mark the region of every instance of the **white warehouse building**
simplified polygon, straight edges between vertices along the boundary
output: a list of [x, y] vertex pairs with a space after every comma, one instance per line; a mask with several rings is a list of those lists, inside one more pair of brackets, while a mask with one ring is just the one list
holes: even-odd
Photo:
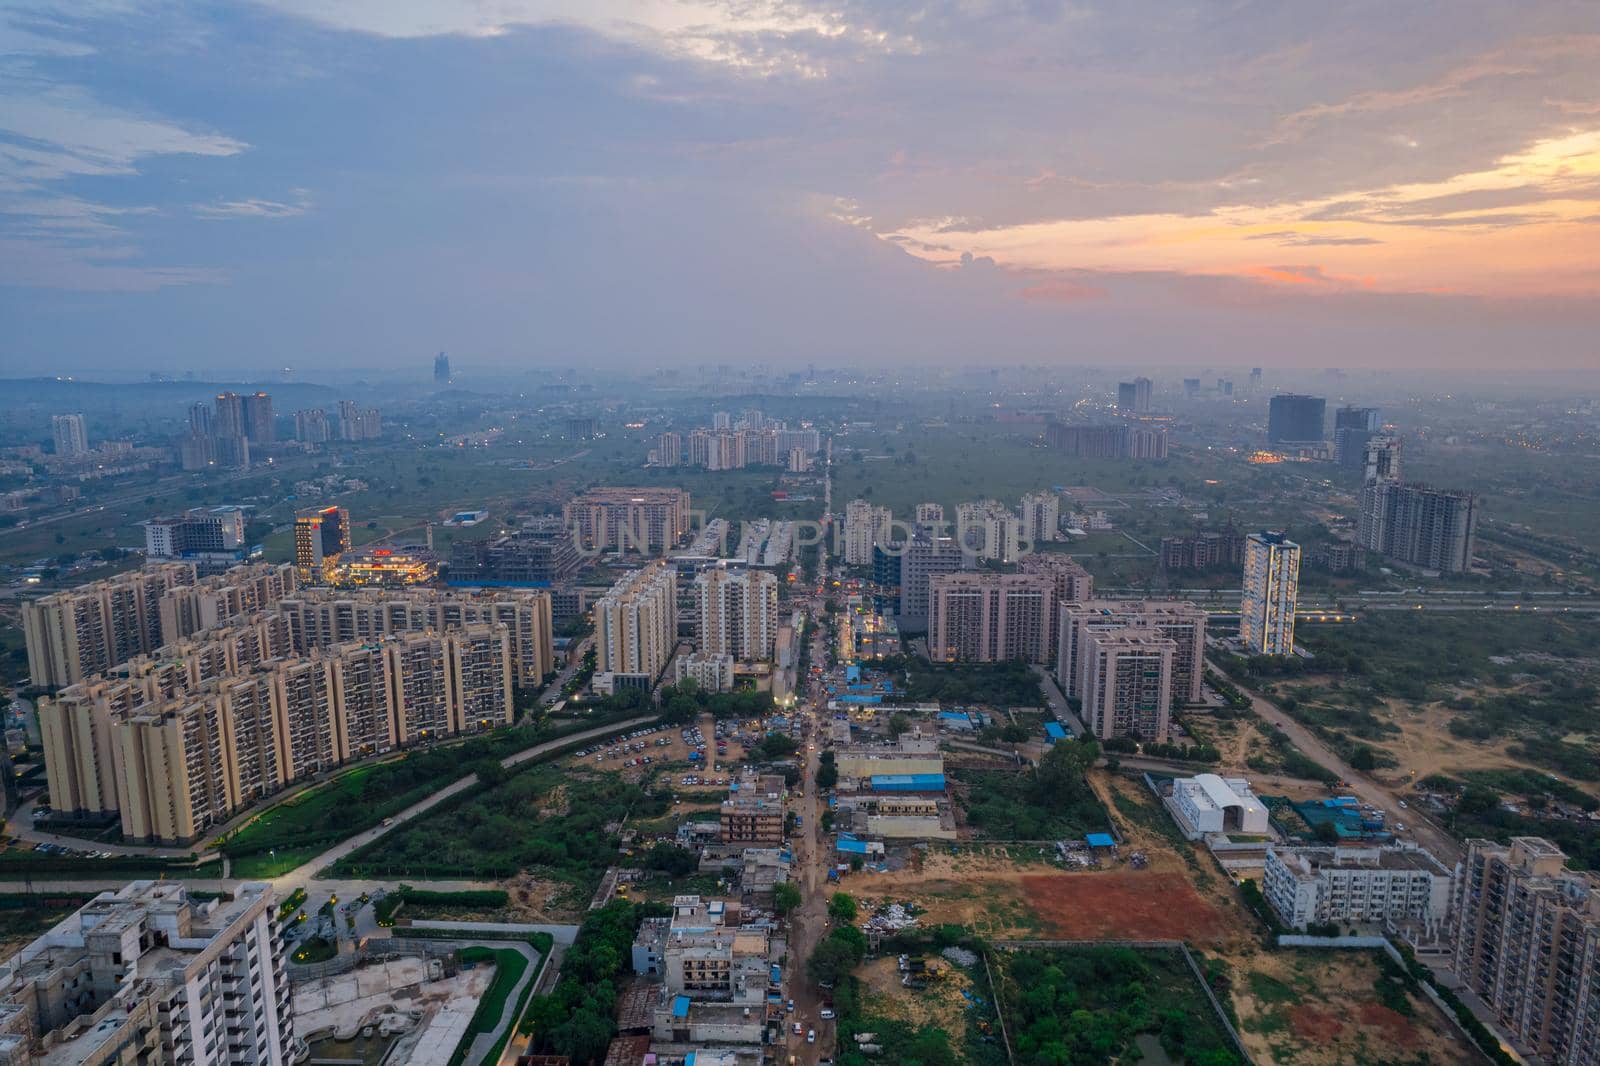
[[1286, 924], [1300, 930], [1313, 923], [1335, 922], [1380, 923], [1388, 927], [1420, 926], [1424, 937], [1435, 939], [1442, 928], [1449, 906], [1452, 873], [1427, 851], [1410, 844], [1287, 848], [1268, 846], [1263, 880], [1265, 897]]
[[1170, 805], [1188, 839], [1194, 840], [1211, 833], [1234, 833], [1262, 835], [1268, 833], [1269, 811], [1251, 791], [1248, 781], [1242, 778], [1225, 778], [1209, 773], [1175, 781]]

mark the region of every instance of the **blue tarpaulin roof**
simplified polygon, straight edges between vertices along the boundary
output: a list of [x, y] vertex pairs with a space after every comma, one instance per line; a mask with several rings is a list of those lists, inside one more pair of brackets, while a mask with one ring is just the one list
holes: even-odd
[[1068, 735], [1062, 725], [1057, 722], [1049, 722], [1045, 724], [1045, 731], [1047, 736], [1055, 740], [1066, 739]]
[[841, 839], [837, 842], [836, 850], [840, 852], [865, 855], [867, 851], [866, 843], [858, 840], [850, 839]]
[[683, 995], [679, 995], [673, 998], [672, 1009], [672, 1016], [676, 1018], [687, 1018], [691, 1002], [690, 997]]
[[1109, 834], [1103, 833], [1089, 833], [1085, 839], [1089, 846], [1095, 848], [1111, 848], [1115, 846], [1114, 840]]

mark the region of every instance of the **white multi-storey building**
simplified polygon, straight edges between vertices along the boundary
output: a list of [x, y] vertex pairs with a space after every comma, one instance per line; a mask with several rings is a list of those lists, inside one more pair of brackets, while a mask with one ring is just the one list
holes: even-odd
[[1225, 778], [1209, 773], [1174, 781], [1171, 804], [1188, 838], [1195, 839], [1206, 834], [1233, 832], [1252, 835], [1266, 834], [1269, 830], [1269, 814], [1266, 808], [1252, 793], [1248, 781], [1242, 778]]
[[979, 557], [1004, 563], [1016, 562], [1022, 555], [1023, 523], [1016, 514], [994, 499], [960, 504], [957, 510], [957, 539], [962, 546]]
[[692, 680], [702, 691], [715, 693], [731, 691], [734, 679], [734, 659], [731, 655], [703, 652], [679, 656], [676, 661], [676, 681]]
[[1248, 654], [1282, 656], [1293, 655], [1295, 617], [1301, 549], [1281, 532], [1251, 533], [1246, 539], [1240, 623], [1240, 639]]
[[677, 643], [677, 590], [675, 569], [660, 559], [623, 576], [593, 607], [597, 661], [593, 687], [600, 692], [611, 692], [620, 686], [650, 687], [669, 661]]
[[866, 499], [854, 499], [847, 504], [845, 513], [843, 559], [846, 564], [866, 566], [872, 563], [874, 546], [888, 543], [892, 513], [886, 508], [875, 507]]
[[1022, 536], [1035, 542], [1053, 541], [1059, 539], [1060, 497], [1052, 492], [1027, 493], [1021, 498], [1020, 511]]
[[1286, 924], [1300, 930], [1313, 923], [1379, 923], [1389, 926], [1419, 922], [1425, 936], [1433, 939], [1440, 931], [1449, 909], [1451, 872], [1428, 852], [1413, 845], [1398, 844], [1377, 846], [1288, 847], [1268, 846], [1263, 880], [1265, 897]]
[[179, 1063], [188, 1066], [282, 1066], [304, 1056], [292, 1032], [292, 998], [284, 967], [273, 892], [267, 884], [241, 884], [230, 901], [191, 900], [182, 882], [136, 881], [116, 892], [103, 892], [21, 951], [0, 972], [0, 1063], [45, 1065]]
[[85, 420], [83, 414], [65, 414], [52, 416], [52, 426], [56, 455], [68, 458], [86, 455], [89, 451]]

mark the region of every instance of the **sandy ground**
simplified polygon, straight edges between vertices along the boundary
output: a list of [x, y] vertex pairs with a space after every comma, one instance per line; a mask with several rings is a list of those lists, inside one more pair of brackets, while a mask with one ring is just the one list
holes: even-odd
[[[642, 780], [654, 774], [663, 766], [668, 767], [674, 789], [692, 794], [697, 791], [714, 792], [720, 796], [726, 793], [726, 784], [716, 785], [680, 786], [679, 781], [684, 774], [725, 779], [743, 763], [744, 749], [737, 740], [728, 739], [727, 754], [719, 758], [716, 751], [715, 722], [710, 716], [705, 716], [698, 722], [706, 742], [705, 767], [690, 767], [688, 757], [693, 749], [683, 740], [679, 727], [664, 727], [636, 738], [604, 746], [584, 757], [571, 756], [566, 762], [568, 768], [580, 766], [585, 769], [620, 773], [631, 780]], [[648, 756], [652, 763], [627, 766], [628, 760], [640, 760]], [[664, 738], [669, 742], [664, 746], [656, 742]]]
[[1413, 1013], [1408, 1017], [1381, 1004], [1372, 988], [1380, 973], [1375, 952], [1318, 952], [1285, 950], [1228, 958], [1232, 968], [1233, 1000], [1247, 1048], [1258, 1062], [1318, 1066], [1408, 1062], [1423, 1056], [1431, 1063], [1478, 1063], [1484, 1060], [1435, 1006], [1420, 993], [1410, 996]]
[[[1452, 774], [1467, 770], [1526, 768], [1543, 773], [1547, 768], [1519, 759], [1506, 750], [1515, 738], [1498, 738], [1487, 741], [1475, 741], [1458, 738], [1449, 732], [1448, 723], [1457, 713], [1437, 702], [1416, 710], [1400, 701], [1389, 701], [1389, 720], [1401, 729], [1400, 735], [1385, 740], [1384, 750], [1399, 760], [1401, 768], [1380, 771], [1374, 775], [1391, 783], [1420, 779], [1436, 772]], [[1600, 795], [1600, 783], [1571, 780], [1572, 784], [1595, 795]]]
[[930, 962], [940, 967], [943, 976], [924, 989], [913, 990], [903, 987], [895, 956], [887, 956], [867, 962], [856, 972], [867, 988], [867, 1013], [904, 1021], [917, 1028], [933, 1027], [941, 1029], [959, 1041], [959, 1035], [964, 1031], [967, 1002], [960, 992], [971, 987], [971, 981], [963, 971], [937, 956], [929, 956]]

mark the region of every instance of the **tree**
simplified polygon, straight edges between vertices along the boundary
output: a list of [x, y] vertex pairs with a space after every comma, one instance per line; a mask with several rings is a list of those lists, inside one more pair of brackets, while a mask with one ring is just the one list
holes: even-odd
[[842, 922], [853, 922], [857, 916], [858, 910], [857, 903], [851, 895], [843, 892], [835, 892], [828, 902], [828, 913], [830, 917]]
[[1337, 843], [1339, 838], [1336, 828], [1331, 821], [1324, 821], [1316, 824], [1313, 831], [1316, 839], [1324, 843]]
[[1376, 754], [1370, 746], [1364, 745], [1359, 745], [1353, 751], [1350, 758], [1350, 766], [1354, 769], [1361, 771], [1370, 771], [1377, 768], [1377, 759]]
[[911, 720], [904, 712], [895, 712], [889, 719], [888, 727], [891, 735], [897, 737], [911, 729]]
[[837, 785], [838, 775], [834, 754], [830, 751], [824, 751], [821, 755], [816, 776], [816, 784], [821, 789], [831, 789]]
[[787, 914], [799, 906], [802, 900], [801, 892], [795, 884], [788, 882], [780, 882], [774, 886], [773, 896], [774, 902], [774, 909], [780, 914]]

